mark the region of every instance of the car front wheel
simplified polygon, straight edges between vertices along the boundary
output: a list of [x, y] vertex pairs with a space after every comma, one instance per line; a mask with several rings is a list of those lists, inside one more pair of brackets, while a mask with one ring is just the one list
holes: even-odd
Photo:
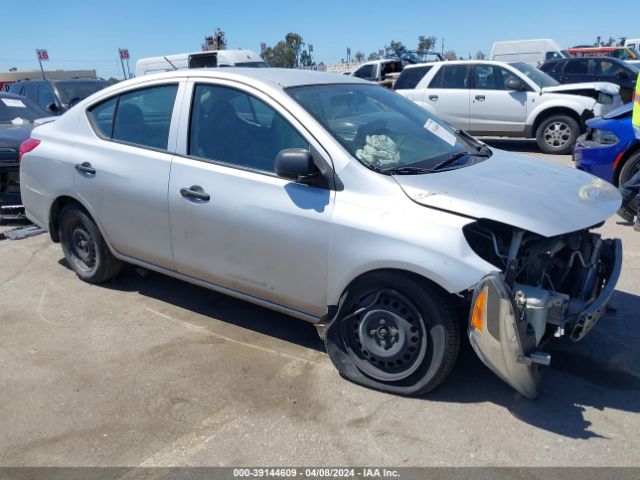
[[112, 255], [97, 226], [85, 210], [75, 205], [71, 205], [64, 208], [60, 215], [59, 226], [59, 232], [60, 242], [67, 262], [79, 278], [89, 283], [98, 284], [111, 279], [117, 275], [121, 269], [123, 263]]
[[549, 154], [569, 154], [580, 133], [580, 127], [577, 121], [572, 117], [565, 115], [551, 115], [540, 124], [537, 130], [536, 135], [537, 143], [542, 152]]
[[455, 311], [447, 295], [437, 287], [395, 272], [383, 272], [373, 274], [353, 284], [346, 293], [336, 318], [327, 331], [325, 341], [330, 358], [343, 376], [356, 383], [379, 390], [407, 396], [420, 396], [435, 389], [449, 374], [455, 362], [459, 347], [459, 325]]

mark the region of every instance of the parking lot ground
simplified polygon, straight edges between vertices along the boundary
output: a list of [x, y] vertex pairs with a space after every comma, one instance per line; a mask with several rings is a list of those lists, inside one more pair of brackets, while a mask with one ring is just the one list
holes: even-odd
[[[157, 274], [142, 276], [132, 268], [107, 285], [93, 286], [79, 281], [66, 264], [60, 248], [44, 234], [18, 241], [0, 240], [0, 466], [179, 466], [183, 465], [258, 466], [380, 465], [400, 466], [640, 466], [640, 279], [640, 236], [614, 216], [601, 229], [603, 235], [623, 238], [625, 253], [623, 273], [613, 300], [618, 314], [604, 318], [581, 343], [560, 342], [551, 349], [552, 363], [544, 375], [541, 397], [534, 402], [523, 398], [489, 371], [468, 347], [463, 349], [452, 375], [437, 391], [423, 399], [409, 399], [368, 390], [343, 380], [333, 367], [312, 325]], [[531, 142], [495, 140], [493, 146], [535, 154]], [[569, 157], [543, 158], [571, 165]]]

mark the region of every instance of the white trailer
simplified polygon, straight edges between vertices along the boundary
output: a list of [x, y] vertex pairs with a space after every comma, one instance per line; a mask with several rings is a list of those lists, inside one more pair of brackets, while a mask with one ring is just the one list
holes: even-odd
[[251, 50], [220, 50], [216, 51], [208, 51], [177, 54], [162, 56], [142, 58], [136, 62], [136, 76], [141, 76], [156, 73], [181, 69], [196, 68], [235, 67], [266, 67], [268, 66], [260, 56]]
[[533, 39], [531, 40], [523, 40], [494, 42], [491, 53], [490, 60], [509, 62], [520, 62], [529, 64], [536, 66], [546, 60], [551, 60], [561, 58], [568, 58], [569, 56], [553, 39]]

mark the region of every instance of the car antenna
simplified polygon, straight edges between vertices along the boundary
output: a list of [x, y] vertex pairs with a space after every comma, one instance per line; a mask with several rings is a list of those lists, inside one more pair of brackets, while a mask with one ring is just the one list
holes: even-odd
[[174, 70], [178, 70], [178, 68], [165, 56], [163, 57], [165, 61], [166, 61], [172, 66]]

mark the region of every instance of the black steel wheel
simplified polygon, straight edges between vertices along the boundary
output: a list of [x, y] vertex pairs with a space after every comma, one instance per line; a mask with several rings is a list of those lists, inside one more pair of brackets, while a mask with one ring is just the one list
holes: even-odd
[[122, 263], [112, 255], [97, 226], [83, 208], [71, 204], [63, 209], [59, 218], [59, 236], [64, 255], [69, 265], [81, 279], [90, 283], [101, 283], [110, 279], [117, 275], [122, 267]]
[[385, 381], [401, 380], [415, 372], [425, 356], [427, 348], [427, 333], [425, 323], [419, 311], [411, 301], [399, 292], [389, 289], [381, 289], [364, 297], [358, 302], [354, 312], [343, 319], [343, 338], [350, 354], [359, 368], [373, 378]]
[[419, 396], [433, 390], [447, 377], [455, 362], [459, 346], [459, 321], [450, 298], [441, 288], [425, 279], [391, 270], [371, 273], [355, 281], [344, 294], [336, 317], [330, 324], [326, 334], [325, 342], [330, 358], [343, 376], [356, 383], [372, 388], [402, 395]]

